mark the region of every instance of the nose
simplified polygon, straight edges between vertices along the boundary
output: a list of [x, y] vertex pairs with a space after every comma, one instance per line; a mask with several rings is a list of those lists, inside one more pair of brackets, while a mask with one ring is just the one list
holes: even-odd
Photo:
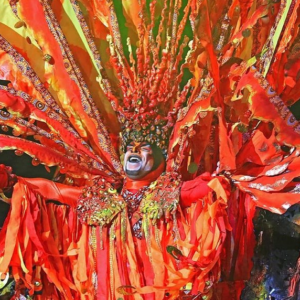
[[136, 146], [133, 146], [132, 151], [133, 153], [137, 153], [141, 150], [140, 149], [139, 145], [134, 145]]
[[140, 153], [141, 151], [141, 143], [137, 142], [133, 144], [132, 147], [131, 152], [134, 153]]

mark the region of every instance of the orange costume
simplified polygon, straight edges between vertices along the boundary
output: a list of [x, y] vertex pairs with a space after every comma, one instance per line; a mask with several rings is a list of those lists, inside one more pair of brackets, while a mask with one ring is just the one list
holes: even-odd
[[[15, 299], [26, 289], [34, 299], [103, 299], [107, 300], [152, 299], [237, 299], [249, 274], [254, 241], [252, 221], [255, 205], [279, 214], [298, 201], [299, 186], [295, 180], [299, 175], [300, 125], [288, 109], [300, 96], [298, 69], [299, 9], [300, 1], [286, 0], [270, 4], [263, 1], [165, 1], [124, 0], [60, 1], [32, 0], [0, 1], [0, 77], [10, 82], [9, 86], [0, 86], [0, 122], [4, 130], [12, 128], [12, 136], [0, 135], [0, 150], [12, 149], [19, 155], [26, 153], [32, 156], [34, 165], [57, 166], [60, 173], [66, 176], [63, 184], [40, 179], [19, 178], [10, 201], [11, 209], [0, 234], [0, 271], [2, 280], [8, 272], [16, 280]], [[131, 141], [144, 142], [158, 146], [166, 157], [165, 169], [162, 164], [140, 181], [130, 180], [125, 176], [120, 158]], [[7, 185], [6, 172], [2, 172], [2, 187]], [[291, 282], [291, 295], [295, 284]]]

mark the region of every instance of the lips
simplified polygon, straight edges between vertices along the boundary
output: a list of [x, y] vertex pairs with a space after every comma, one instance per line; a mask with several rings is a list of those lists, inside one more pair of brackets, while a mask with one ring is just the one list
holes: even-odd
[[142, 161], [142, 160], [139, 156], [135, 155], [131, 155], [130, 157], [129, 155], [128, 162], [133, 163], [138, 163]]
[[142, 160], [140, 156], [136, 155], [130, 155], [128, 158], [126, 165], [126, 170], [129, 171], [139, 171], [141, 169], [142, 165]]

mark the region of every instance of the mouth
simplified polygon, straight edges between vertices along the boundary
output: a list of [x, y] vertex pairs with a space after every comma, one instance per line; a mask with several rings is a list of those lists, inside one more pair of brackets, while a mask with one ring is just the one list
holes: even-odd
[[139, 156], [135, 155], [131, 155], [128, 160], [128, 162], [133, 163], [137, 163], [141, 162], [141, 158]]
[[130, 155], [128, 159], [126, 165], [126, 171], [133, 172], [137, 172], [141, 169], [142, 165], [142, 160], [140, 156], [136, 155]]

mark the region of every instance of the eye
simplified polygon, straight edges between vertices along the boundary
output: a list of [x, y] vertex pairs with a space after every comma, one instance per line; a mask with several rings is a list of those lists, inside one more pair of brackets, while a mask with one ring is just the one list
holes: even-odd
[[130, 145], [126, 147], [126, 151], [131, 151], [133, 148], [134, 147]]
[[141, 150], [144, 151], [148, 152], [151, 151], [151, 146], [149, 145], [145, 145], [141, 147]]

